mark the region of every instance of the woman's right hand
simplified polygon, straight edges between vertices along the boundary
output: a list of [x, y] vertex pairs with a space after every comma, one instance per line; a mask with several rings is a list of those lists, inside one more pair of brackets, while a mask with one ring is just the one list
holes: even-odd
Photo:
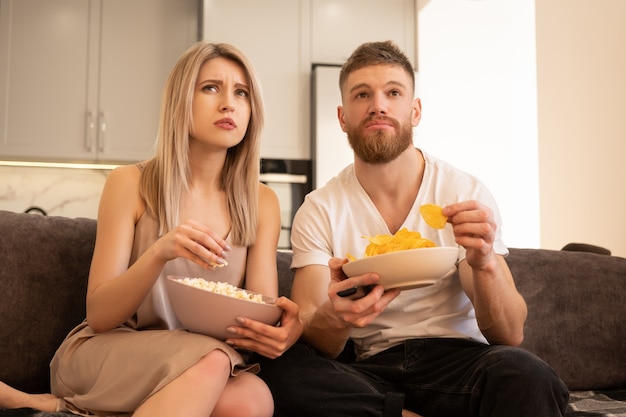
[[238, 326], [231, 326], [228, 330], [241, 337], [227, 339], [226, 343], [238, 349], [248, 350], [258, 353], [263, 356], [274, 359], [280, 356], [294, 344], [299, 340], [303, 330], [303, 323], [299, 316], [299, 306], [285, 296], [276, 299], [276, 305], [284, 310], [281, 317], [279, 326], [273, 326], [244, 317], [237, 317]]
[[210, 229], [197, 221], [191, 220], [187, 220], [160, 238], [154, 245], [158, 255], [167, 261], [183, 257], [195, 263], [204, 268], [213, 269], [227, 264], [226, 259], [231, 248], [220, 236]]

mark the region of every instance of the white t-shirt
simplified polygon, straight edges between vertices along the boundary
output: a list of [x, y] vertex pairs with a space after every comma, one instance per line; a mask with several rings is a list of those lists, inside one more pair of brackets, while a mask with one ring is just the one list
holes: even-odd
[[[361, 236], [391, 234], [384, 220], [356, 178], [353, 165], [349, 165], [323, 187], [308, 194], [294, 219], [291, 236], [293, 251], [292, 269], [314, 264], [327, 265], [331, 257], [345, 257], [348, 253], [361, 258], [369, 241]], [[352, 329], [351, 335], [359, 358], [363, 359], [409, 339], [421, 337], [444, 337], [469, 338], [486, 342], [478, 327], [473, 306], [462, 288], [455, 270], [431, 286], [403, 291], [368, 327]], [[420, 232], [422, 236], [433, 241], [438, 246], [456, 246], [452, 229], [448, 226], [442, 229], [434, 229], [425, 224], [419, 212], [419, 207], [424, 204], [436, 204], [442, 207], [452, 203], [469, 200], [477, 200], [492, 208], [497, 226], [494, 249], [497, 254], [508, 255], [508, 250], [501, 239], [501, 218], [494, 198], [484, 185], [476, 178], [456, 168], [423, 152], [425, 160], [425, 172], [414, 205], [401, 227]], [[465, 258], [465, 249], [459, 246], [459, 261]]]

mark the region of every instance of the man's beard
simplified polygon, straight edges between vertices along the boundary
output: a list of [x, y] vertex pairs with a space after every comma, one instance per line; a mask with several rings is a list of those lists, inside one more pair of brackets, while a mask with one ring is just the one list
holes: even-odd
[[385, 118], [383, 119], [393, 123], [396, 133], [381, 129], [372, 133], [364, 134], [362, 126], [375, 118], [368, 118], [355, 128], [348, 128], [347, 131], [348, 140], [356, 156], [363, 161], [370, 164], [382, 164], [392, 161], [413, 143], [412, 131], [412, 127], [410, 123], [402, 124], [393, 119]]

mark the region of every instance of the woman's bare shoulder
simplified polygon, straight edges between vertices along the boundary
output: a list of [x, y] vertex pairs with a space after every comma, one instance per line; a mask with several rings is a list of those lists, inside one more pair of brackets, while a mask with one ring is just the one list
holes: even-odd
[[260, 207], [268, 206], [270, 207], [274, 206], [278, 207], [279, 202], [278, 197], [275, 191], [270, 187], [262, 183], [259, 183], [259, 203]]
[[135, 165], [118, 166], [111, 171], [108, 175], [101, 198], [101, 207], [107, 207], [118, 212], [128, 210], [133, 213], [135, 218], [141, 213], [145, 207], [139, 190], [142, 171], [139, 166]]
[[260, 182], [259, 185], [259, 197], [262, 198], [273, 198], [270, 196], [273, 196], [277, 198], [276, 193], [272, 188], [265, 184]]
[[139, 164], [135, 164], [133, 165], [127, 165], [119, 166], [113, 169], [108, 175], [107, 180], [120, 181], [128, 181], [133, 180], [138, 181], [141, 176], [142, 170]]

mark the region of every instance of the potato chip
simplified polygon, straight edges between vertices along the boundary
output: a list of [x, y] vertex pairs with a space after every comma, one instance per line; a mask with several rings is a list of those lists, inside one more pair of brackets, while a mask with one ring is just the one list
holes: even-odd
[[365, 256], [372, 256], [390, 252], [429, 247], [436, 247], [435, 243], [428, 239], [422, 237], [420, 233], [416, 231], [410, 231], [406, 228], [402, 228], [393, 235], [377, 235], [372, 237], [364, 236], [363, 237], [368, 239], [371, 243], [366, 247]]
[[431, 227], [437, 229], [441, 229], [445, 227], [448, 218], [442, 214], [442, 207], [434, 204], [425, 204], [420, 207], [420, 212], [425, 222]]

